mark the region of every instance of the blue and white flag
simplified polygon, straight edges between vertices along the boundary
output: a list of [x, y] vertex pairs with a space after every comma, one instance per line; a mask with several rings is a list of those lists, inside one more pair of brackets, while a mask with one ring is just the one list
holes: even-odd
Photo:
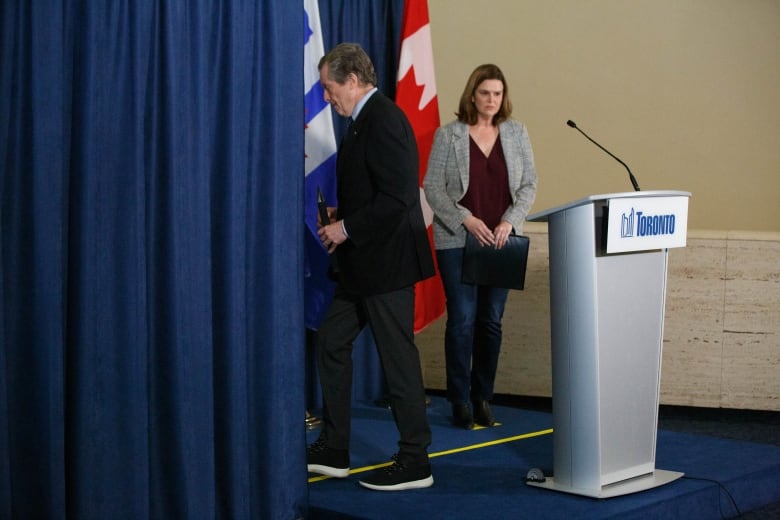
[[333, 125], [332, 110], [324, 99], [322, 86], [319, 80], [318, 62], [324, 54], [324, 48], [317, 0], [304, 0], [304, 75], [305, 121], [305, 224], [309, 231], [305, 236], [304, 316], [306, 327], [316, 330], [321, 322], [333, 296], [334, 285], [327, 275], [329, 263], [328, 253], [322, 246], [317, 233], [317, 200], [318, 188], [322, 190], [327, 206], [336, 206], [336, 156], [337, 148]]

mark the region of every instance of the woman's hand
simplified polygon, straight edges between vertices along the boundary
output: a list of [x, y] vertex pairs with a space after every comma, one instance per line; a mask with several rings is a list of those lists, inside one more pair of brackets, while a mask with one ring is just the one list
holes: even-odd
[[512, 232], [512, 226], [509, 222], [505, 221], [501, 221], [496, 227], [493, 233], [495, 240], [495, 248], [499, 249], [503, 248], [506, 244], [509, 236]]
[[470, 214], [463, 222], [464, 227], [484, 246], [495, 246], [495, 238], [494, 234], [485, 224], [482, 220]]

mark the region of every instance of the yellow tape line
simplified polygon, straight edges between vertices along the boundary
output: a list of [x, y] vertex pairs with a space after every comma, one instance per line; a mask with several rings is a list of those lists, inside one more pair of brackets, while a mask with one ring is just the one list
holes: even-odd
[[[548, 429], [495, 440], [461, 447], [429, 454], [429, 458], [433, 458], [446, 455], [482, 448], [525, 439], [551, 434], [553, 433], [553, 428]], [[350, 470], [350, 475], [385, 467], [391, 465], [392, 461]], [[312, 483], [333, 478], [324, 475], [308, 478], [308, 483]]]

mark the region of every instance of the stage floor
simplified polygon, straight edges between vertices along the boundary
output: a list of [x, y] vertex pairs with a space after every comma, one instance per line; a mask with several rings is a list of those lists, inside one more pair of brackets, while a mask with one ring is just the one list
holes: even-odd
[[[552, 414], [544, 412], [501, 406], [492, 406], [499, 426], [468, 431], [451, 426], [449, 404], [441, 397], [433, 396], [428, 411], [434, 441], [429, 450], [435, 484], [432, 488], [402, 492], [381, 492], [368, 490], [357, 484], [361, 475], [388, 461], [397, 448], [397, 434], [390, 410], [372, 403], [355, 404], [352, 415], [351, 472], [346, 480], [309, 475], [310, 519], [349, 518], [375, 519], [496, 518], [580, 518], [595, 519], [618, 518], [674, 518], [697, 519], [732, 518], [780, 500], [780, 446], [718, 438], [710, 436], [659, 430], [657, 437], [656, 469], [685, 473], [684, 477], [659, 487], [637, 493], [605, 499], [590, 498], [526, 485], [525, 478], [529, 468], [538, 467], [549, 477], [553, 472]], [[308, 433], [308, 441], [312, 443], [320, 432], [315, 430]]]

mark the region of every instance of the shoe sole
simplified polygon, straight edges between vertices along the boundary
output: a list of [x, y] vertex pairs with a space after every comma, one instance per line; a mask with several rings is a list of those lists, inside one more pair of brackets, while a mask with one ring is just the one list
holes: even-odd
[[363, 481], [359, 481], [359, 484], [369, 489], [381, 491], [399, 491], [431, 487], [434, 482], [432, 475], [423, 479], [391, 485], [377, 485], [368, 483]]
[[346, 478], [349, 474], [349, 468], [339, 468], [327, 466], [316, 464], [308, 464], [307, 467], [308, 472], [315, 473], [336, 478]]

